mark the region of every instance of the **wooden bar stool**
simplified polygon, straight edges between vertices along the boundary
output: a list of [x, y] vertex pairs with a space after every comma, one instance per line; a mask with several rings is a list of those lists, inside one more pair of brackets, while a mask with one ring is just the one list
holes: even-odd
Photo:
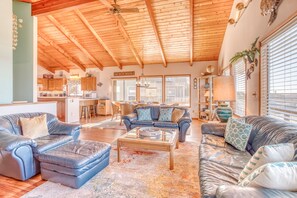
[[90, 117], [94, 116], [95, 118], [97, 115], [97, 105], [90, 105], [89, 107], [89, 111]]
[[82, 106], [81, 113], [81, 117], [80, 118], [84, 117], [86, 119], [90, 118], [90, 111], [89, 106]]

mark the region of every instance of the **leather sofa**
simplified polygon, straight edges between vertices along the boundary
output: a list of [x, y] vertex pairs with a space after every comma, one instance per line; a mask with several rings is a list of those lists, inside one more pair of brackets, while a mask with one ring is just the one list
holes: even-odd
[[[179, 141], [183, 143], [186, 139], [186, 135], [188, 128], [189, 128], [192, 121], [190, 114], [187, 108], [179, 107], [174, 107], [172, 108], [177, 108], [185, 110], [185, 112], [183, 116], [177, 123], [169, 122], [162, 122], [158, 121], [159, 116], [160, 112], [160, 108], [167, 108], [165, 107], [156, 105], [152, 105], [152, 106], [139, 107], [134, 110], [134, 113], [122, 116], [122, 119], [128, 131], [136, 127], [151, 127], [170, 128], [174, 128], [179, 129]], [[149, 108], [151, 109], [151, 113], [152, 121], [139, 121], [137, 115], [137, 109], [147, 109], [145, 108]]]
[[0, 174], [6, 176], [14, 178], [20, 180], [26, 180], [39, 173], [40, 171], [40, 165], [38, 159], [40, 154], [49, 150], [56, 148], [69, 142], [78, 139], [80, 132], [80, 125], [74, 124], [67, 124], [59, 121], [54, 115], [46, 113], [47, 115], [47, 124], [49, 132], [49, 135], [32, 140], [23, 136], [22, 137], [22, 132], [21, 127], [19, 123], [19, 118], [22, 117], [29, 118], [41, 115], [45, 113], [27, 113], [23, 114], [19, 114], [0, 116], [0, 150], [1, 154], [0, 163]]
[[[297, 147], [297, 125], [273, 118], [269, 117], [253, 116], [245, 116], [245, 121], [253, 126], [247, 147], [245, 152], [239, 151], [224, 141], [225, 124], [204, 124], [201, 126], [202, 132], [202, 142], [199, 149], [200, 159], [199, 173], [200, 181], [201, 197], [208, 198], [213, 197], [222, 198], [239, 197], [243, 198], [260, 197], [297, 197], [297, 192], [280, 191], [278, 190], [264, 188], [242, 187], [237, 186], [239, 174], [252, 156], [261, 146], [288, 142], [294, 144], [296, 149]], [[297, 150], [295, 152], [295, 160], [297, 160]]]

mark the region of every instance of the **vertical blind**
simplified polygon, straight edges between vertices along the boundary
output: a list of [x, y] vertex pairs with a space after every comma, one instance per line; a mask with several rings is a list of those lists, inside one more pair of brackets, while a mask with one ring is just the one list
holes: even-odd
[[241, 116], [245, 116], [245, 106], [246, 100], [245, 102], [246, 88], [246, 78], [245, 65], [244, 60], [239, 60], [241, 61], [236, 62], [234, 66], [234, 70], [235, 88], [236, 93], [235, 97], [236, 97], [234, 113], [237, 115]]
[[295, 19], [269, 38], [264, 41], [261, 48], [261, 114], [279, 118], [291, 122], [297, 122], [297, 20]]

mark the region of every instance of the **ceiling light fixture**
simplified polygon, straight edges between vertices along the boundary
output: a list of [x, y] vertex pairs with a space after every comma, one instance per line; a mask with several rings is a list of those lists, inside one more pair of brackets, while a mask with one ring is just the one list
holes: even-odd
[[150, 83], [148, 82], [147, 81], [145, 77], [143, 71], [143, 67], [142, 69], [142, 73], [140, 77], [139, 75], [139, 79], [136, 83], [136, 86], [142, 88], [149, 88], [150, 87]]
[[236, 26], [236, 25], [244, 13], [247, 7], [248, 7], [252, 0], [245, 0], [244, 2], [240, 2], [236, 4], [236, 10], [234, 18], [230, 18], [228, 21], [229, 24], [232, 25]]

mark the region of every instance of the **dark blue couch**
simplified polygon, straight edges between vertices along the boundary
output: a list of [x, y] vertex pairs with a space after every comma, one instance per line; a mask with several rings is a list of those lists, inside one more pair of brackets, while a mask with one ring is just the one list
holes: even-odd
[[[128, 131], [136, 127], [151, 127], [170, 128], [174, 128], [179, 129], [179, 141], [183, 143], [186, 139], [186, 135], [187, 131], [189, 128], [192, 121], [188, 108], [180, 107], [172, 107], [175, 108], [186, 110], [183, 116], [177, 123], [169, 122], [162, 122], [158, 121], [159, 116], [160, 112], [160, 108], [167, 108], [161, 106], [155, 105], [151, 105], [153, 106], [148, 106], [136, 108], [134, 111], [134, 113], [122, 116], [122, 119]], [[147, 109], [145, 108], [149, 108], [151, 109], [151, 113], [152, 121], [139, 121], [137, 115], [137, 109]]]
[[49, 132], [48, 136], [41, 137], [33, 140], [22, 136], [22, 132], [21, 127], [19, 123], [19, 118], [24, 117], [29, 118], [41, 115], [45, 113], [27, 113], [23, 114], [19, 114], [0, 116], [0, 150], [1, 154], [0, 163], [0, 174], [6, 176], [14, 178], [20, 180], [26, 180], [40, 172], [40, 167], [38, 159], [39, 155], [44, 152], [58, 147], [67, 143], [74, 140], [78, 139], [80, 132], [80, 125], [74, 124], [67, 124], [59, 121], [55, 116], [51, 114], [47, 114], [47, 123]]

